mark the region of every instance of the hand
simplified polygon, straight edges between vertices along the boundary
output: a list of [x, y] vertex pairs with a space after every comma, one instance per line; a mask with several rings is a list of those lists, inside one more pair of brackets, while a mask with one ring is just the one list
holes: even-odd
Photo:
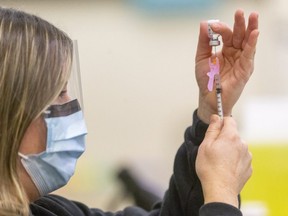
[[216, 202], [223, 202], [238, 207], [238, 195], [251, 175], [252, 171], [251, 162], [252, 158], [251, 154], [248, 150], [248, 146], [239, 137], [235, 121], [230, 117], [225, 117], [223, 121], [216, 115], [212, 115], [210, 123], [204, 139], [199, 148], [196, 160], [196, 171], [202, 185], [205, 203]]
[[[255, 12], [250, 14], [249, 19], [248, 26], [246, 29], [244, 14], [242, 10], [236, 10], [235, 17], [234, 30], [232, 31], [228, 26], [221, 22], [215, 23], [211, 25], [212, 30], [222, 36], [223, 46], [221, 51], [216, 54], [220, 62], [220, 71], [222, 90], [222, 99], [224, 116], [230, 116], [232, 112], [233, 107], [239, 98], [254, 69], [254, 57], [256, 49], [257, 39], [259, 34], [258, 27], [258, 14]], [[207, 88], [208, 80], [207, 72], [210, 70], [208, 62], [210, 57], [212, 56], [212, 48], [209, 44], [209, 40], [207, 30], [207, 22], [202, 22], [200, 25], [200, 31], [197, 51], [195, 60], [196, 64], [195, 68], [197, 81], [199, 89], [199, 96], [198, 117], [206, 123], [209, 123], [210, 115], [217, 113], [217, 105], [215, 93], [209, 92]]]

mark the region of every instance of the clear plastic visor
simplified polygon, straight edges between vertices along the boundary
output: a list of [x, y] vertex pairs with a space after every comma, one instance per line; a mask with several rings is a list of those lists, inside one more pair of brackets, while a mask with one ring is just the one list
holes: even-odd
[[67, 90], [68, 94], [71, 99], [77, 99], [80, 104], [82, 110], [84, 110], [83, 95], [82, 89], [82, 85], [81, 76], [79, 59], [78, 44], [76, 40], [74, 40], [73, 43], [73, 58], [71, 70], [71, 74], [67, 85]]
[[76, 40], [74, 40], [73, 43], [73, 58], [71, 68], [71, 73], [67, 84], [61, 92], [57, 99], [55, 99], [55, 101], [50, 105], [59, 105], [64, 104], [72, 100], [73, 100], [77, 99], [79, 103], [82, 110], [84, 110], [83, 98], [82, 89], [81, 74], [80, 69], [79, 58], [78, 49], [78, 45]]

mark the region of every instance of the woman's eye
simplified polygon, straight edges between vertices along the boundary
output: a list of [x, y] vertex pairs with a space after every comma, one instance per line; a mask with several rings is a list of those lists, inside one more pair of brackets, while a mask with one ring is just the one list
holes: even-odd
[[59, 97], [64, 97], [66, 95], [67, 91], [68, 90], [64, 90], [60, 92]]

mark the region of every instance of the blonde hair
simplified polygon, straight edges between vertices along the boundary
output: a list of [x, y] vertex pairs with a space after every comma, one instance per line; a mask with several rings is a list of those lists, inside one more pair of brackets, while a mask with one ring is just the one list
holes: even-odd
[[40, 116], [43, 111], [59, 94], [69, 78], [73, 52], [73, 44], [70, 38], [64, 33], [46, 21], [38, 17], [18, 10], [2, 8], [0, 6], [0, 215], [29, 215], [29, 202], [18, 175], [17, 166], [17, 162], [19, 146], [27, 128], [34, 119]]

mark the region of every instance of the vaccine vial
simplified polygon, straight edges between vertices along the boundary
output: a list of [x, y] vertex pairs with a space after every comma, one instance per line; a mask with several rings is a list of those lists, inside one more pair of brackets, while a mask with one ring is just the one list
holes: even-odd
[[208, 20], [208, 37], [210, 38], [209, 45], [212, 46], [219, 46], [220, 44], [219, 37], [220, 35], [214, 32], [213, 31], [211, 27], [211, 24], [217, 22], [219, 22], [219, 20]]

